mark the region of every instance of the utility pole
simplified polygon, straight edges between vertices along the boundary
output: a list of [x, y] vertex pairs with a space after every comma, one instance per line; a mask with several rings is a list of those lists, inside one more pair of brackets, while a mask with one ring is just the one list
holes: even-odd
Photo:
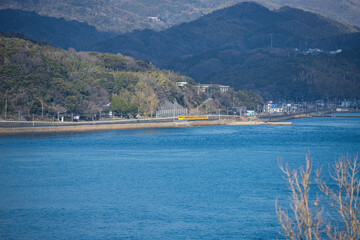
[[42, 114], [41, 117], [43, 121], [44, 106], [42, 105], [44, 105], [42, 99], [38, 97], [35, 96], [35, 98], [39, 100], [41, 104], [42, 112]]
[[5, 106], [5, 121], [7, 118], [7, 99], [6, 97]]

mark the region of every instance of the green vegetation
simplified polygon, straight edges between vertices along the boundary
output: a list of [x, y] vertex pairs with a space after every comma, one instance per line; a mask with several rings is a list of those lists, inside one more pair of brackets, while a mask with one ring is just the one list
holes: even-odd
[[258, 111], [260, 106], [262, 109], [263, 104], [263, 100], [259, 95], [254, 92], [250, 90], [249, 91], [243, 90], [239, 90], [239, 91], [235, 93], [235, 98], [234, 96], [235, 102], [233, 103], [237, 106], [247, 106], [248, 109]]
[[[110, 110], [109, 103], [113, 102], [112, 110], [126, 113], [133, 112], [139, 108], [155, 110], [159, 101], [158, 94], [171, 100], [178, 96], [173, 93], [177, 91], [175, 81], [184, 77], [174, 74], [158, 71], [142, 61], [136, 61], [131, 58], [119, 55], [103, 54], [88, 52], [64, 51], [47, 45], [41, 46], [31, 42], [14, 38], [0, 38], [0, 50], [1, 54], [0, 65], [1, 91], [2, 109], [7, 98], [8, 102], [8, 111], [15, 114], [19, 111], [25, 115], [45, 113], [54, 114], [59, 111], [64, 112], [89, 115], [98, 113], [100, 111]], [[188, 102], [192, 105], [193, 101], [189, 96]], [[178, 95], [185, 94], [179, 91]]]
[[[215, 92], [211, 95], [203, 93], [198, 94], [195, 82], [190, 78], [168, 71], [160, 71], [146, 62], [121, 55], [103, 54], [92, 52], [78, 52], [72, 49], [68, 51], [55, 48], [49, 45], [40, 45], [34, 42], [21, 39], [0, 37], [0, 110], [3, 115], [12, 116], [16, 119], [20, 116], [30, 116], [34, 114], [38, 116], [56, 117], [58, 113], [74, 114], [91, 117], [100, 112], [112, 111], [124, 117], [134, 117], [139, 113], [147, 116], [154, 115], [159, 106], [163, 102], [176, 102], [188, 109], [194, 109], [210, 97], [215, 98], [217, 108], [225, 109], [231, 105], [231, 99], [233, 92], [222, 94]], [[253, 94], [247, 99], [245, 93], [245, 98], [239, 99], [235, 96], [236, 103], [251, 107], [251, 101]], [[177, 82], [187, 82], [188, 84], [182, 87], [177, 86]], [[258, 103], [262, 104], [261, 99], [258, 95]]]

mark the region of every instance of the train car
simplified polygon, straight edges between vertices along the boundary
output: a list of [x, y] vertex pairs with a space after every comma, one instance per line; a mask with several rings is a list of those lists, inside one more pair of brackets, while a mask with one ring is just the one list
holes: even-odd
[[208, 119], [208, 115], [194, 115], [192, 116], [180, 116], [179, 115], [178, 120], [192, 121], [190, 120], [206, 120]]

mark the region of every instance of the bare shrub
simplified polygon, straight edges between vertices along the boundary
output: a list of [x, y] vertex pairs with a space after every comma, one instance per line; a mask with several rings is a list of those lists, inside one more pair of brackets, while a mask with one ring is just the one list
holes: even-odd
[[359, 173], [360, 167], [357, 161], [358, 157], [354, 157], [353, 160], [347, 157], [339, 158], [335, 163], [330, 172], [330, 176], [334, 183], [331, 188], [325, 181], [320, 178], [320, 170], [316, 171], [316, 181], [319, 189], [325, 196], [329, 205], [336, 211], [328, 212], [329, 218], [323, 218], [323, 212], [324, 206], [319, 205], [320, 201], [318, 196], [311, 202], [309, 198], [309, 193], [312, 168], [311, 167], [311, 160], [309, 154], [306, 157], [306, 169], [300, 168], [299, 171], [290, 169], [287, 164], [284, 168], [281, 164], [280, 168], [284, 173], [288, 182], [291, 193], [291, 214], [281, 208], [276, 200], [276, 210], [282, 229], [282, 235], [289, 239], [320, 239], [326, 235], [328, 239], [339, 239], [354, 240], [360, 238], [359, 205], [360, 207], [360, 184]]
[[276, 211], [283, 230], [282, 234], [289, 239], [305, 239], [309, 240], [314, 239], [320, 239], [320, 228], [322, 224], [321, 216], [322, 212], [318, 205], [319, 199], [315, 199], [311, 205], [309, 197], [311, 169], [310, 156], [306, 155], [306, 169], [301, 168], [299, 171], [290, 169], [287, 164], [285, 167], [280, 164], [280, 168], [284, 173], [288, 182], [291, 193], [291, 209], [292, 213], [291, 215], [286, 211], [282, 209], [276, 200]]
[[[317, 171], [317, 179], [320, 190], [324, 193], [328, 200], [329, 205], [334, 209], [338, 216], [331, 216], [334, 220], [326, 222], [326, 232], [329, 239], [360, 239], [360, 233], [359, 211], [360, 201], [360, 184], [359, 173], [360, 167], [358, 163], [358, 156], [355, 156], [352, 161], [348, 156], [337, 159], [335, 163], [333, 170], [330, 174], [335, 186], [330, 188], [327, 183], [320, 178], [320, 171]], [[334, 222], [341, 222], [335, 225]]]

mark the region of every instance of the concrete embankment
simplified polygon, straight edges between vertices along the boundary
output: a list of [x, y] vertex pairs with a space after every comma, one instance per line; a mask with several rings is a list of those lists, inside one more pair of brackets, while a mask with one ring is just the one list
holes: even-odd
[[276, 114], [260, 115], [258, 116], [261, 121], [266, 122], [276, 122], [289, 120], [303, 118], [307, 118], [318, 117], [327, 116], [328, 114], [332, 112], [332, 110], [310, 110], [312, 111], [307, 111], [294, 113], [286, 114]]
[[70, 132], [93, 131], [108, 130], [131, 129], [135, 129], [158, 128], [169, 128], [184, 127], [207, 126], [224, 125], [228, 123], [228, 120], [219, 120], [215, 121], [201, 121], [187, 122], [181, 121], [149, 123], [139, 123], [117, 124], [107, 124], [89, 125], [67, 126], [58, 126], [36, 127], [32, 127], [10, 128], [0, 128], [0, 135], [20, 134], [27, 133], [39, 133], [62, 132]]
[[259, 121], [238, 121], [231, 119], [222, 119], [224, 120], [202, 121], [178, 121], [143, 123], [137, 123], [115, 124], [99, 124], [95, 125], [91, 124], [87, 125], [55, 126], [26, 127], [0, 128], [0, 135], [22, 134], [35, 133], [45, 133], [68, 132], [95, 131], [107, 130], [136, 129], [159, 128], [193, 127], [206, 126], [229, 125], [292, 125], [288, 122], [271, 122], [267, 123]]
[[276, 125], [289, 126], [293, 124], [290, 122], [263, 122], [259, 121], [255, 122], [256, 121], [252, 122], [232, 122], [227, 125]]

